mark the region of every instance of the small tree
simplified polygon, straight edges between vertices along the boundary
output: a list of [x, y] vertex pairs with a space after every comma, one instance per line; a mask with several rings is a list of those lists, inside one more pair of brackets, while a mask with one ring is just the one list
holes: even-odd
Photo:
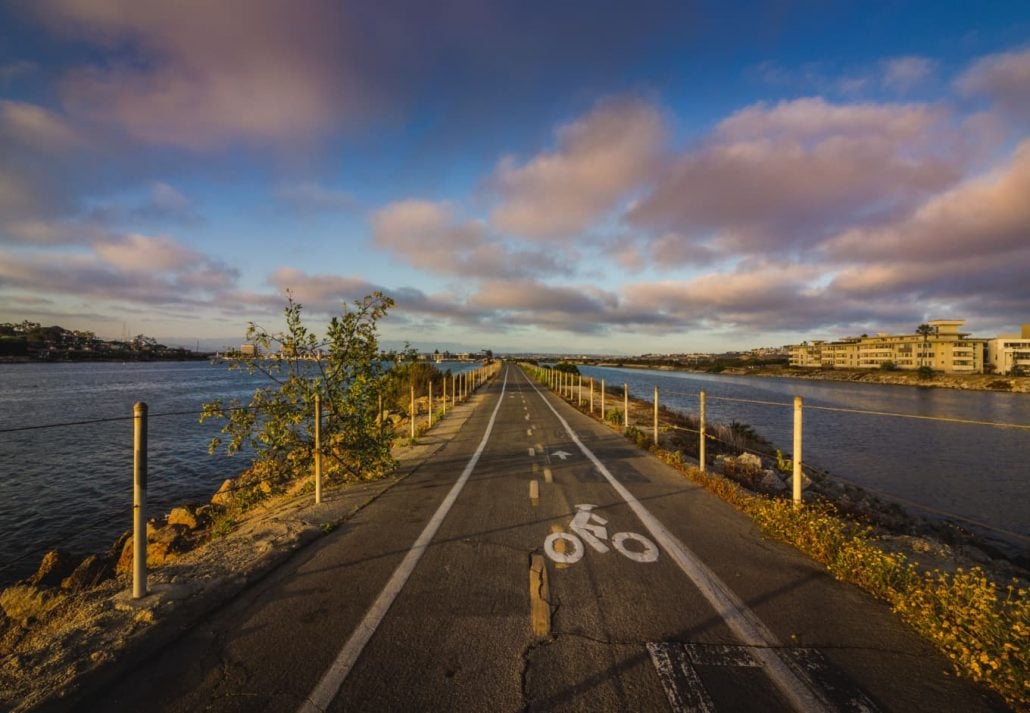
[[[287, 331], [273, 334], [251, 323], [247, 331], [247, 341], [258, 345], [266, 356], [240, 357], [230, 362], [230, 368], [265, 374], [273, 384], [256, 389], [246, 407], [237, 400], [204, 403], [200, 422], [213, 418], [225, 420], [221, 431], [227, 453], [231, 455], [248, 446], [255, 452], [255, 465], [264, 466], [266, 480], [280, 485], [302, 473], [308, 472], [313, 458], [314, 398], [319, 394], [323, 409], [322, 450], [327, 459], [327, 472], [342, 472], [346, 477], [366, 479], [380, 475], [393, 464], [390, 450], [393, 434], [389, 424], [379, 423], [379, 398], [383, 391], [386, 368], [379, 357], [377, 323], [395, 303], [378, 291], [354, 303], [353, 310], [344, 304], [342, 315], [332, 317], [323, 340], [311, 333], [301, 320], [302, 306], [289, 295], [285, 313]], [[208, 448], [212, 453], [224, 444], [222, 437], [213, 438]]]

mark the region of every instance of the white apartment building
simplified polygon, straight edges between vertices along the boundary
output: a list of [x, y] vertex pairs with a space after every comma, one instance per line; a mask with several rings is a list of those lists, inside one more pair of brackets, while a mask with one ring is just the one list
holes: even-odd
[[791, 366], [805, 367], [874, 369], [891, 362], [898, 368], [914, 370], [924, 366], [946, 373], [982, 373], [988, 340], [972, 338], [958, 330], [965, 320], [934, 320], [927, 323], [932, 330], [926, 336], [914, 333], [898, 335], [882, 333], [872, 336], [850, 337], [831, 342], [815, 341], [789, 347]]
[[1030, 324], [1022, 324], [1020, 335], [1002, 335], [987, 342], [987, 364], [993, 367], [994, 373], [1007, 374], [1017, 367], [1025, 373], [1030, 375]]

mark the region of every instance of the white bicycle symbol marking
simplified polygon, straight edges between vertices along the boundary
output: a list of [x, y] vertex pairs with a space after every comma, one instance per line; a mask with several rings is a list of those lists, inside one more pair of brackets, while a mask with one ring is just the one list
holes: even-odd
[[[577, 512], [570, 524], [570, 532], [558, 532], [550, 534], [545, 540], [544, 546], [545, 552], [549, 558], [558, 563], [571, 564], [578, 562], [585, 553], [584, 541], [599, 553], [606, 554], [611, 550], [605, 542], [608, 538], [606, 526], [608, 521], [597, 513], [591, 512], [596, 505], [588, 504], [576, 504]], [[619, 552], [631, 560], [642, 563], [656, 562], [660, 551], [652, 541], [640, 534], [631, 532], [617, 532], [611, 538], [611, 544]], [[628, 541], [635, 542], [641, 549], [637, 551], [625, 547]], [[566, 543], [560, 552], [555, 546], [558, 542]]]

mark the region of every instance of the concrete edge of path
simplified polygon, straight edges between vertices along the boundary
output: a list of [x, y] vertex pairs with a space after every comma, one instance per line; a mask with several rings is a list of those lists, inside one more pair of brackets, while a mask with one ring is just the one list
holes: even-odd
[[[143, 615], [132, 618], [135, 623], [152, 617], [153, 623], [129, 634], [114, 656], [76, 674], [73, 679], [54, 686], [45, 697], [26, 706], [17, 705], [13, 710], [46, 713], [71, 710], [112, 684], [191, 630], [206, 617], [232, 602], [241, 593], [258, 584], [310, 544], [317, 541], [415, 472], [460, 432], [487, 397], [485, 391], [480, 391], [452, 409], [413, 445], [406, 443], [393, 451], [398, 463], [391, 475], [380, 480], [346, 484], [324, 489], [322, 505], [313, 505], [311, 493], [290, 498], [249, 519], [227, 537], [207, 542], [177, 563], [150, 572], [152, 594], [138, 601], [131, 600], [127, 588], [121, 587], [110, 604], [117, 609]], [[196, 573], [203, 567], [203, 557], [222, 542], [251, 543], [255, 526], [271, 521], [291, 532], [289, 537], [264, 552], [253, 551], [253, 557], [231, 573], [201, 582], [198, 576], [188, 585], [152, 581], [177, 578], [166, 573], [175, 569]], [[197, 553], [201, 562], [191, 563], [188, 556]]]

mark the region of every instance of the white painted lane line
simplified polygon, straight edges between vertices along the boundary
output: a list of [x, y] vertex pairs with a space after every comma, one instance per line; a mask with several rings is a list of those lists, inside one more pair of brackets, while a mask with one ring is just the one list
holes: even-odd
[[529, 457], [535, 457], [535, 450], [532, 446], [528, 448], [528, 453]]
[[406, 583], [472, 473], [488, 442], [506, 390], [508, 372], [506, 368], [500, 397], [487, 425], [486, 431], [479, 445], [458, 479], [366, 614], [313, 691], [299, 708], [297, 713], [325, 713], [367, 643], [371, 638], [392, 604]]
[[756, 648], [755, 655], [761, 662], [768, 676], [796, 711], [827, 712], [834, 709], [817, 691], [813, 683], [804, 672], [792, 666], [775, 652], [781, 646], [776, 637], [731, 589], [636, 499], [623, 484], [618, 481], [590, 449], [585, 446], [567, 422], [533, 383], [529, 382], [540, 398], [560, 422], [571, 439], [630, 507], [657, 542], [690, 579], [709, 603], [743, 643]]
[[531, 437], [533, 434], [533, 430], [534, 429], [530, 428], [528, 429], [527, 430], [527, 436]]

